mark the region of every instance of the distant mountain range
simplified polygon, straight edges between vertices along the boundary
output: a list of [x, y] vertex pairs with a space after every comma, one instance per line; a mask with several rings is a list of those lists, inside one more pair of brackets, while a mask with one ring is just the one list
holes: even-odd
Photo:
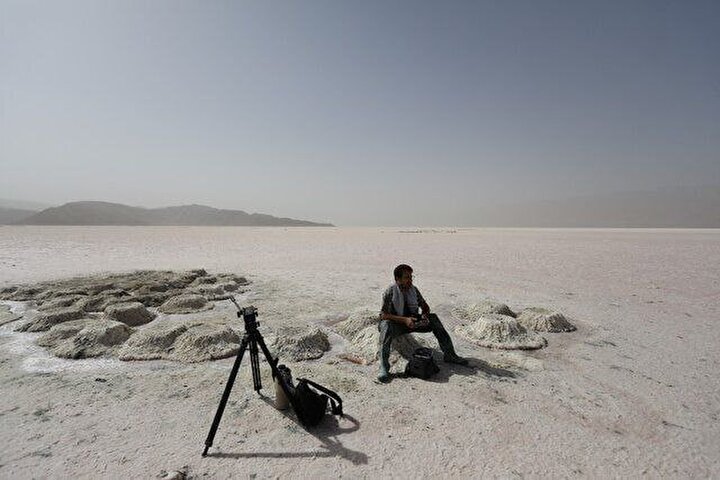
[[37, 213], [36, 211], [16, 208], [12, 208], [0, 207], [0, 225], [9, 224], [14, 224], [23, 220]]
[[[450, 212], [436, 224], [450, 226], [454, 223], [459, 226], [553, 228], [720, 228], [720, 186], [670, 187], [641, 192], [628, 192], [560, 199], [499, 204], [482, 203], [471, 210]], [[238, 210], [225, 210], [199, 205], [190, 205], [151, 209], [104, 202], [72, 202], [61, 206], [42, 209], [39, 204], [0, 199], [0, 224], [41, 225], [116, 225], [255, 226], [333, 226], [328, 224], [261, 214], [251, 214]]]
[[320, 223], [255, 213], [250, 214], [240, 210], [224, 210], [201, 205], [189, 205], [150, 209], [113, 203], [93, 201], [67, 203], [58, 207], [47, 208], [38, 212], [30, 210], [5, 208], [0, 208], [0, 224], [33, 225], [116, 225], [139, 226], [333, 226], [328, 223]]

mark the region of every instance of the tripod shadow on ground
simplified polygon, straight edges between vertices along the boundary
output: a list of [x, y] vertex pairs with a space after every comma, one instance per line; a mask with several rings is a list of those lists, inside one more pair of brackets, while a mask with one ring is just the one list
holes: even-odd
[[[346, 414], [339, 419], [333, 415], [327, 415], [320, 424], [307, 432], [316, 438], [322, 443], [321, 450], [306, 452], [264, 452], [242, 453], [210, 453], [207, 457], [240, 459], [244, 458], [302, 458], [335, 457], [344, 459], [356, 465], [368, 464], [368, 456], [362, 452], [352, 450], [344, 447], [336, 436], [357, 431], [360, 427], [360, 423], [352, 416]], [[291, 408], [279, 411], [287, 418], [300, 425]], [[274, 409], [275, 405], [273, 399], [261, 393], [259, 398]]]

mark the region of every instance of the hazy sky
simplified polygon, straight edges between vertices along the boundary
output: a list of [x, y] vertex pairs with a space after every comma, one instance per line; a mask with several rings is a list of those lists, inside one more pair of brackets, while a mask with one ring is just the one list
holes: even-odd
[[0, 1], [0, 197], [58, 203], [94, 199], [149, 207], [193, 203], [351, 225], [453, 224], [468, 221], [480, 205], [681, 185], [720, 184], [720, 1], [706, 1], [376, 1], [113, 1]]

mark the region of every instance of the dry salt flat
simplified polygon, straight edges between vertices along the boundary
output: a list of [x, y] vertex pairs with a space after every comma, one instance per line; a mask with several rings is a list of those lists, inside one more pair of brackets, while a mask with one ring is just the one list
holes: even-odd
[[[720, 474], [720, 392], [717, 318], [720, 310], [720, 230], [306, 228], [102, 227], [0, 227], [0, 435], [0, 472], [2, 478], [73, 477], [98, 478], [311, 478], [644, 477], [712, 477]], [[391, 282], [391, 268], [401, 261], [415, 266], [416, 283], [453, 336], [458, 352], [470, 359], [470, 368], [441, 364], [441, 373], [430, 381], [395, 377], [387, 386], [375, 383], [377, 330], [374, 320], [383, 288]], [[306, 376], [339, 391], [345, 402], [346, 418], [329, 418], [314, 431], [304, 431], [291, 414], [275, 411], [268, 367], [262, 364], [264, 396], [254, 393], [247, 363], [243, 366], [209, 457], [199, 456], [242, 332], [227, 295], [259, 308], [262, 334], [297, 377]], [[408, 353], [419, 344], [438, 348], [431, 334], [417, 334], [397, 342], [392, 358], [394, 373], [401, 372]]]

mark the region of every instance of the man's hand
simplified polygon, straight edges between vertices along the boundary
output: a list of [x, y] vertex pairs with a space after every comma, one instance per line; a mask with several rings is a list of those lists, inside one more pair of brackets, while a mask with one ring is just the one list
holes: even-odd
[[416, 324], [413, 317], [404, 317], [404, 322], [406, 326], [410, 329], [414, 329]]

